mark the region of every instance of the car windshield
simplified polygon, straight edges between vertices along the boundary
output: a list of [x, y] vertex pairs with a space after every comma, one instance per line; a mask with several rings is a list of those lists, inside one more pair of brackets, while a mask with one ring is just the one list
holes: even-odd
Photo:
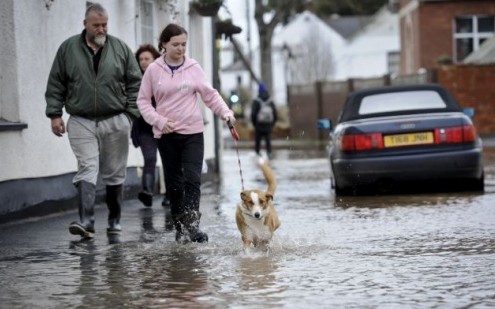
[[422, 90], [420, 91], [407, 91], [388, 93], [370, 95], [363, 98], [360, 105], [359, 110], [359, 115], [366, 115], [371, 114], [392, 112], [413, 110], [436, 109], [446, 108], [447, 106], [445, 102], [442, 98], [436, 91], [426, 90]]

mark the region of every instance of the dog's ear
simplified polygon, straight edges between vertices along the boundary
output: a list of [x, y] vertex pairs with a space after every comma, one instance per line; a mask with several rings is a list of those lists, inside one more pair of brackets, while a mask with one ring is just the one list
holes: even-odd
[[266, 195], [265, 195], [268, 200], [272, 200], [273, 202], [273, 194], [269, 192], [266, 192]]
[[242, 191], [240, 194], [241, 199], [244, 201], [246, 201], [247, 197], [247, 191]]

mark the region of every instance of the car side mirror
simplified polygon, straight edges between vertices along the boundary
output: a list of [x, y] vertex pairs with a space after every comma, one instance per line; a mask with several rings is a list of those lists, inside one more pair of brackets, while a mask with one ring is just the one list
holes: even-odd
[[475, 112], [474, 108], [470, 107], [469, 108], [465, 108], [463, 109], [464, 115], [465, 113], [468, 117], [472, 118], [473, 116], [474, 118]]
[[319, 119], [317, 122], [317, 128], [320, 130], [331, 130], [333, 129], [332, 122], [330, 119], [326, 118], [322, 119]]

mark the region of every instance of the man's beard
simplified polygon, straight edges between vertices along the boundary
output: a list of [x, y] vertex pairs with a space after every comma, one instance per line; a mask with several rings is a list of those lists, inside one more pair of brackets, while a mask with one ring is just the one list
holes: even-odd
[[105, 44], [106, 40], [106, 35], [102, 35], [104, 36], [95, 36], [93, 40], [93, 41], [98, 47], [102, 47]]

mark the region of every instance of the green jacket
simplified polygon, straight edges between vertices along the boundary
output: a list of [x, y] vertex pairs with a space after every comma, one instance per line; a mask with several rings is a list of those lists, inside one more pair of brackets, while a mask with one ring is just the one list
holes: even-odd
[[58, 50], [50, 72], [45, 95], [46, 101], [46, 116], [51, 118], [61, 116], [63, 107], [65, 107], [67, 113], [94, 120], [101, 120], [125, 112], [132, 120], [140, 116], [136, 103], [142, 75], [134, 55], [128, 46], [121, 40], [107, 34], [107, 40], [103, 48], [97, 74], [93, 68], [92, 54], [87, 46], [85, 39], [85, 30], [82, 34], [73, 36], [62, 43]]

